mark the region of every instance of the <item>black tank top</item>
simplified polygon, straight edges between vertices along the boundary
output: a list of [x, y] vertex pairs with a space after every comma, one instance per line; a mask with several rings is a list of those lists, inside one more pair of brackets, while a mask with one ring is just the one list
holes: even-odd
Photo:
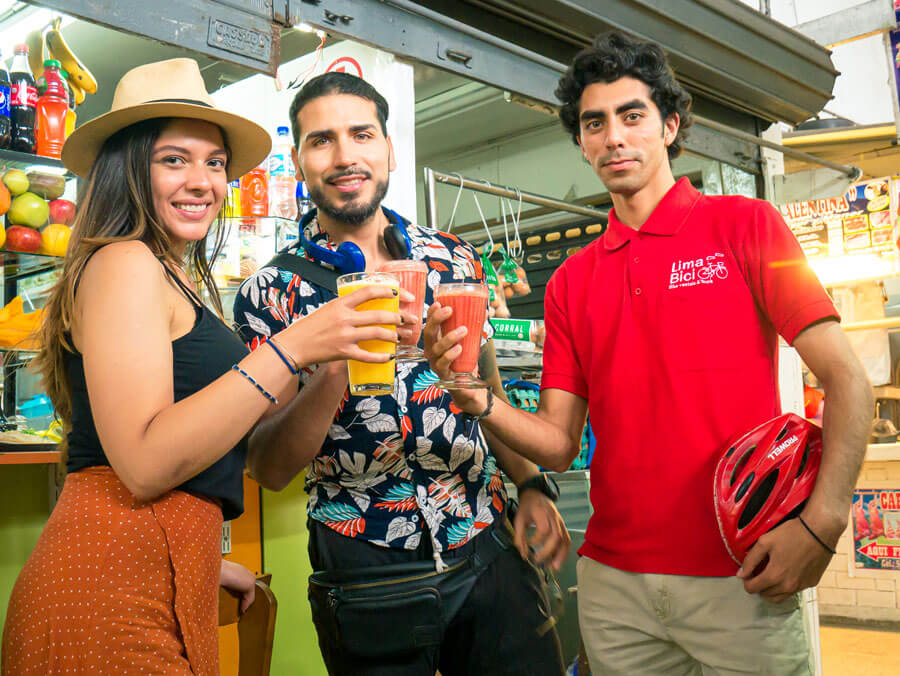
[[[194, 325], [190, 332], [172, 342], [173, 359], [174, 401], [179, 401], [195, 393], [221, 376], [249, 353], [245, 345], [171, 270], [164, 266], [167, 273], [175, 282], [194, 307], [196, 315]], [[72, 430], [68, 436], [68, 451], [67, 470], [72, 473], [91, 466], [109, 466], [109, 462], [100, 444], [89, 403], [82, 356], [78, 353], [65, 352], [65, 357], [72, 398]], [[178, 487], [182, 490], [221, 500], [224, 520], [233, 519], [243, 512], [243, 471], [247, 449], [247, 436], [215, 463]], [[229, 424], [224, 419], [220, 424]]]

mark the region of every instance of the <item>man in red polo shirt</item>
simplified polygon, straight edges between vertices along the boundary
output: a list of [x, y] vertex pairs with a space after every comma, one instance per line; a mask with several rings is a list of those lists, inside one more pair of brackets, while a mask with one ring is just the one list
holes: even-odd
[[[726, 440], [778, 415], [777, 335], [791, 343], [825, 388], [824, 454], [818, 481], [801, 517], [832, 550], [847, 523], [853, 489], [864, 453], [873, 404], [867, 376], [845, 339], [833, 303], [807, 265], [799, 245], [775, 209], [766, 202], [734, 196], [704, 197], [685, 178], [675, 182], [669, 162], [681, 152], [685, 127], [690, 126], [690, 97], [677, 83], [660, 47], [613, 33], [601, 36], [576, 58], [558, 87], [563, 124], [613, 197], [607, 233], [562, 264], [547, 286], [545, 305], [546, 336], [540, 409], [533, 415], [490, 400], [484, 391], [454, 391], [454, 402], [512, 448], [544, 467], [564, 472], [577, 455], [587, 410], [598, 442], [591, 469], [591, 517], [578, 565], [580, 626], [594, 674], [809, 674], [809, 654], [796, 592], [817, 584], [832, 555], [793, 518], [760, 538], [738, 571], [723, 545], [714, 519], [712, 487], [715, 466]], [[433, 368], [443, 376], [458, 353], [463, 328], [441, 337], [439, 326], [451, 311], [434, 304], [426, 328], [426, 346]]]

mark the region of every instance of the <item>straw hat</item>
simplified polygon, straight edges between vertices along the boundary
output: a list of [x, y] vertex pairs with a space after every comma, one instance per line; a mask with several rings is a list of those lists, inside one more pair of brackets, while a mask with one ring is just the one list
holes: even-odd
[[205, 87], [197, 62], [188, 58], [177, 58], [138, 66], [123, 75], [117, 86], [110, 112], [87, 122], [76, 129], [65, 142], [60, 158], [66, 167], [80, 177], [87, 177], [104, 142], [114, 133], [130, 125], [148, 119], [166, 117], [199, 119], [219, 125], [230, 147], [231, 159], [227, 169], [227, 179], [231, 181], [243, 175], [263, 161], [271, 149], [271, 137], [263, 127], [241, 116], [216, 108]]

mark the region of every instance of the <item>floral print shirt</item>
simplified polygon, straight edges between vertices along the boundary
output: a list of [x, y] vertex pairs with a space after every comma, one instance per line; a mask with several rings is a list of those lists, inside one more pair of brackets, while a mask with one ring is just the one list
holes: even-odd
[[[347, 536], [392, 548], [415, 549], [426, 531], [436, 553], [462, 546], [496, 519], [504, 509], [506, 494], [498, 466], [477, 423], [466, 422], [448, 394], [434, 385], [438, 378], [426, 362], [398, 363], [394, 395], [359, 397], [345, 393], [323, 445], [307, 471], [308, 516]], [[264, 267], [242, 283], [234, 304], [234, 321], [249, 348], [254, 349], [291, 323], [333, 299], [335, 294], [280, 268]], [[425, 305], [427, 310], [439, 283], [456, 281], [483, 282], [482, 264], [473, 247], [453, 235], [414, 225], [408, 225], [412, 258], [427, 261], [429, 268]], [[313, 219], [305, 230], [307, 239], [334, 250], [334, 245]], [[315, 366], [301, 371], [301, 388], [314, 372]], [[485, 342], [494, 332], [486, 320], [482, 338]], [[305, 257], [305, 251], [297, 242], [288, 250]]]

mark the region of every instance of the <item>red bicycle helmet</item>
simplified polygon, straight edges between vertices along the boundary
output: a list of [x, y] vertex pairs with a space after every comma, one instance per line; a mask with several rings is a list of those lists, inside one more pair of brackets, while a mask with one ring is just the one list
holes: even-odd
[[761, 536], [781, 523], [799, 514], [812, 491], [821, 461], [822, 447], [821, 428], [789, 412], [773, 419], [730, 441], [716, 469], [714, 483], [715, 510], [721, 536], [729, 553], [738, 564], [742, 563], [748, 550]]

